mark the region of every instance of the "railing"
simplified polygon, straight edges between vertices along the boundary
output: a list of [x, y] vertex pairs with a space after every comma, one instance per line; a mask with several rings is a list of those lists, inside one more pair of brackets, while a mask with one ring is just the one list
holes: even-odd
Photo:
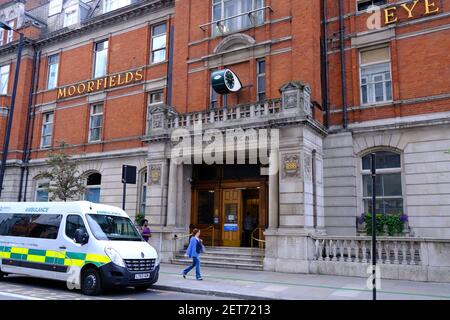
[[218, 122], [223, 122], [241, 119], [255, 118], [277, 114], [281, 112], [281, 99], [276, 99], [272, 100], [268, 100], [263, 102], [252, 104], [232, 106], [225, 108], [219, 108], [198, 112], [176, 114], [168, 118], [168, 122], [167, 125], [169, 129], [172, 129], [180, 127], [189, 127], [200, 122], [203, 124], [212, 124]]
[[[177, 252], [178, 250], [177, 245], [177, 241], [185, 239], [190, 237], [194, 234], [190, 233], [189, 234], [180, 236], [176, 235], [173, 238], [174, 244], [173, 249], [174, 247], [174, 252]], [[211, 237], [211, 246], [214, 246], [215, 240], [214, 242], [215, 236], [215, 226], [213, 225], [210, 226], [204, 229], [200, 229], [202, 233], [208, 232], [206, 231], [212, 230]]]
[[[322, 236], [318, 237], [313, 237], [315, 251], [313, 260], [324, 261], [348, 262], [357, 263], [370, 263], [373, 255], [372, 248], [372, 242], [370, 237], [339, 237]], [[421, 247], [421, 239], [413, 238], [380, 237], [377, 241], [376, 253], [377, 263], [383, 264], [418, 265], [422, 264]]]
[[[256, 228], [256, 229], [252, 231], [251, 236], [251, 248], [255, 247], [254, 246], [254, 242], [255, 240], [258, 244], [258, 247], [261, 248], [263, 248], [266, 242], [266, 241], [262, 239], [262, 232], [265, 230], [262, 228]], [[258, 238], [255, 237], [255, 233], [258, 232]]]

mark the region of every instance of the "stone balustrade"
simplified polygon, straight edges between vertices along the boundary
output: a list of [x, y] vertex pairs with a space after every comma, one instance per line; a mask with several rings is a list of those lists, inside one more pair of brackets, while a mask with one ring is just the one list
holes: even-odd
[[[406, 237], [377, 237], [376, 254], [377, 264], [380, 268], [382, 278], [427, 281], [450, 282], [450, 239], [441, 239]], [[315, 235], [310, 237], [312, 242], [313, 254], [309, 257], [310, 263], [309, 269], [310, 273], [329, 274], [351, 276], [368, 276], [367, 268], [372, 262], [372, 237], [354, 236], [319, 236]]]
[[168, 129], [183, 127], [189, 127], [200, 122], [204, 125], [242, 119], [254, 120], [255, 118], [278, 114], [282, 111], [281, 98], [252, 104], [232, 106], [225, 108], [219, 108], [197, 112], [178, 114], [174, 114], [168, 117], [168, 121], [167, 125]]

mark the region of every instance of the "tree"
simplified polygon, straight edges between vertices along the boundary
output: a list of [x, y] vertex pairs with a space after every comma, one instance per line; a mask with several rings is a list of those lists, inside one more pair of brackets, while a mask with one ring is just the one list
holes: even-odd
[[68, 145], [62, 141], [59, 148], [59, 151], [54, 151], [50, 153], [46, 162], [49, 169], [41, 173], [42, 178], [49, 180], [49, 186], [47, 191], [52, 195], [48, 199], [52, 201], [58, 199], [63, 201], [80, 199], [86, 189], [84, 183], [84, 179], [78, 171], [79, 161], [73, 159], [65, 150]]

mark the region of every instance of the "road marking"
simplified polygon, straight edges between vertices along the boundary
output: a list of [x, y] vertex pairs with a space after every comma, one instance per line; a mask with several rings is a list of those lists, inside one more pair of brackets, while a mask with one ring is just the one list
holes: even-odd
[[39, 298], [23, 295], [17, 294], [5, 292], [0, 292], [0, 295], [9, 297], [14, 298], [29, 300], [46, 300], [44, 299]]

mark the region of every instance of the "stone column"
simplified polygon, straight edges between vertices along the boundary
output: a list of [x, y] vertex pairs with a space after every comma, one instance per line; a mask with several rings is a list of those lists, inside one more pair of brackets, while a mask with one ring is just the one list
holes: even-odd
[[167, 216], [167, 221], [166, 226], [175, 226], [176, 224], [177, 199], [178, 165], [172, 160], [170, 160], [169, 173], [168, 197]]
[[272, 229], [278, 228], [279, 222], [279, 162], [278, 155], [279, 149], [275, 149], [270, 151], [269, 170], [269, 228]]

